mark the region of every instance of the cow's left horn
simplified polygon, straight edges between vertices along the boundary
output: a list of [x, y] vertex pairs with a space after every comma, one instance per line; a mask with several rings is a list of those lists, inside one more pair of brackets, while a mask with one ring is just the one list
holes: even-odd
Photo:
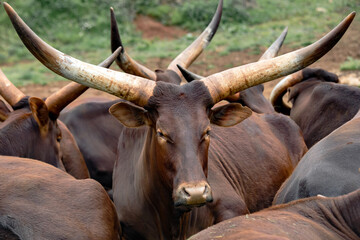
[[307, 47], [270, 59], [257, 62], [234, 68], [218, 73], [212, 75], [201, 80], [208, 88], [214, 103], [218, 102], [228, 96], [248, 88], [292, 73], [304, 68], [317, 60], [327, 53], [341, 38], [348, 28], [355, 16], [355, 12], [352, 12], [335, 28], [321, 39]]
[[9, 4], [3, 3], [6, 11], [14, 27], [23, 43], [36, 58], [48, 68], [61, 76], [89, 87], [104, 91], [134, 103], [140, 106], [145, 106], [152, 95], [156, 84], [155, 82], [139, 77], [128, 74], [107, 69], [83, 62], [67, 55], [53, 48], [39, 38], [23, 21], [12, 8]]
[[9, 80], [2, 71], [0, 68], [0, 95], [12, 106], [13, 106], [17, 103], [23, 98], [25, 97], [25, 94], [21, 91], [14, 85]]
[[299, 71], [287, 76], [280, 81], [273, 89], [270, 95], [270, 101], [274, 108], [277, 112], [281, 112], [287, 115], [289, 115], [291, 107], [283, 101], [283, 97], [286, 93], [288, 88], [302, 81], [303, 77], [303, 70]]
[[111, 50], [114, 51], [119, 47], [123, 47], [120, 54], [116, 60], [117, 65], [125, 72], [137, 76], [153, 80], [155, 81], [156, 80], [156, 76], [155, 72], [151, 70], [137, 62], [128, 55], [122, 43], [119, 32], [115, 15], [113, 8], [111, 6], [110, 10], [111, 30]]

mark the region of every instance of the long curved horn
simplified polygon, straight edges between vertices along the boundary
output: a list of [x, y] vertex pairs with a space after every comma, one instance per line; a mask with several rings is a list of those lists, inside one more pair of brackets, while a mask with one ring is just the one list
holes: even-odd
[[[259, 61], [268, 59], [273, 58], [277, 55], [286, 37], [288, 29], [288, 27], [285, 27], [285, 28], [281, 34], [272, 44], [265, 52], [260, 58]], [[205, 77], [198, 75], [184, 68], [180, 65], [177, 64], [177, 66], [186, 80], [189, 82], [193, 81], [194, 80], [199, 80]]]
[[24, 44], [35, 57], [47, 67], [59, 75], [71, 80], [95, 89], [101, 90], [129, 101], [140, 106], [145, 106], [152, 94], [156, 84], [155, 82], [150, 80], [128, 74], [107, 69], [83, 62], [67, 55], [51, 47], [37, 36], [23, 21], [12, 8], [9, 4], [3, 3], [6, 11], [14, 27]]
[[272, 44], [265, 52], [260, 58], [259, 61], [260, 61], [273, 58], [276, 57], [286, 37], [288, 31], [288, 27], [285, 27], [285, 28], [278, 38], [272, 43]]
[[133, 75], [153, 80], [155, 81], [156, 77], [156, 76], [155, 72], [151, 70], [140, 64], [131, 58], [126, 52], [121, 40], [118, 28], [116, 19], [113, 8], [111, 6], [110, 10], [111, 22], [111, 50], [114, 51], [119, 47], [122, 47], [122, 50], [120, 54], [116, 60], [117, 65], [125, 72]]
[[206, 78], [201, 80], [208, 88], [214, 103], [218, 102], [230, 95], [251, 87], [295, 72], [313, 63], [327, 53], [341, 38], [348, 28], [355, 16], [355, 12], [352, 12], [334, 29], [318, 41], [304, 48], [270, 59], [257, 62], [234, 68], [218, 73], [212, 75]]
[[23, 98], [25, 97], [25, 94], [21, 91], [12, 83], [9, 80], [2, 71], [0, 68], [0, 95], [12, 106], [13, 106]]
[[[88, 89], [88, 87], [77, 83], [75, 82], [71, 82], [59, 90], [48, 97], [45, 101], [46, 104], [50, 113], [52, 114], [53, 118], [57, 118], [61, 111], [63, 109], [69, 104], [77, 98]], [[121, 50], [121, 47], [120, 47], [106, 59], [101, 63], [98, 66], [105, 68], [109, 68], [113, 62], [114, 62]]]
[[288, 88], [302, 81], [304, 77], [303, 72], [303, 70], [299, 71], [287, 76], [280, 81], [273, 89], [270, 95], [270, 101], [276, 111], [279, 111], [280, 109], [284, 109], [280, 112], [283, 112], [290, 113], [291, 107], [287, 103], [283, 101], [283, 97], [286, 93]]
[[211, 21], [207, 27], [196, 40], [181, 53], [172, 61], [168, 67], [169, 70], [174, 70], [180, 77], [182, 72], [177, 68], [177, 64], [185, 68], [189, 67], [193, 61], [197, 58], [208, 45], [215, 34], [219, 25], [221, 18], [222, 14], [223, 0], [220, 0], [218, 4], [217, 9]]

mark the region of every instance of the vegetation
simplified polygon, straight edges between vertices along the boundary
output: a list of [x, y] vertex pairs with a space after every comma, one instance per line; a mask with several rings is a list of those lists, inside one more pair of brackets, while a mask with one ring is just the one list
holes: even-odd
[[[216, 8], [218, 0], [80, 0], [64, 0], [60, 1], [44, 0], [14, 0], [9, 3], [36, 33], [49, 43], [64, 52], [80, 59], [93, 63], [99, 63], [110, 54], [109, 27], [109, 6], [114, 7], [123, 41], [127, 49], [136, 60], [145, 63], [148, 58], [156, 57], [161, 58], [172, 58], [194, 40], [197, 35], [209, 22]], [[224, 8], [222, 21], [218, 32], [207, 51], [213, 51], [224, 56], [230, 52], [250, 48], [256, 53], [261, 46], [268, 46], [286, 26], [290, 26], [286, 43], [293, 48], [309, 44], [335, 26], [342, 18], [355, 9], [360, 9], [360, 2], [356, 0], [287, 0], [224, 0]], [[0, 14], [0, 67], [10, 79], [19, 85], [34, 82], [43, 83], [47, 81], [60, 79], [39, 64], [23, 45], [18, 38], [4, 10]], [[136, 31], [131, 22], [137, 14], [149, 15], [168, 25], [177, 25], [193, 33], [176, 40], [170, 41], [156, 39], [152, 40], [142, 39], [140, 33]]]
[[360, 70], [360, 59], [354, 59], [350, 57], [348, 57], [348, 58], [345, 62], [341, 64], [340, 69], [344, 71], [351, 70]]

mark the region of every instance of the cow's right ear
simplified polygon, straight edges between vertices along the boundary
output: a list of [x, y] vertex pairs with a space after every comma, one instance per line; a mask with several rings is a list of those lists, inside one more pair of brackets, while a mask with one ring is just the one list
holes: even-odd
[[147, 111], [144, 109], [130, 103], [124, 102], [120, 102], [113, 105], [109, 108], [109, 112], [116, 118], [125, 126], [135, 128], [133, 127], [138, 127], [142, 126], [146, 124], [149, 125], [149, 120], [147, 116]]
[[11, 111], [7, 106], [1, 99], [0, 102], [0, 122], [4, 121], [8, 118], [8, 114], [9, 115]]
[[239, 123], [252, 115], [252, 113], [251, 109], [247, 107], [243, 107], [241, 104], [237, 103], [231, 103], [212, 109], [210, 115], [210, 121], [211, 123], [219, 126], [228, 127], [233, 126]]
[[47, 107], [44, 101], [39, 98], [35, 97], [30, 97], [28, 101], [29, 103], [30, 108], [32, 112], [32, 114], [39, 127], [40, 131], [42, 135], [47, 133], [48, 132], [49, 122], [49, 112]]

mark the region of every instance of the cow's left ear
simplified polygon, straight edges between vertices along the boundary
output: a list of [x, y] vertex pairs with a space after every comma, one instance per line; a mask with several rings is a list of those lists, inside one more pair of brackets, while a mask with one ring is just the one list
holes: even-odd
[[250, 108], [246, 107], [243, 107], [241, 104], [237, 103], [231, 103], [216, 108], [211, 110], [210, 118], [210, 122], [213, 124], [220, 126], [227, 127], [233, 126], [239, 123], [247, 118], [251, 116], [252, 112]]
[[45, 134], [48, 132], [49, 124], [49, 112], [47, 107], [45, 103], [42, 99], [35, 97], [30, 97], [28, 101], [29, 103], [30, 108], [32, 112], [32, 114], [39, 127], [41, 134]]
[[9, 115], [11, 111], [4, 102], [0, 99], [0, 122], [4, 121], [8, 118], [8, 114]]
[[120, 102], [113, 105], [109, 108], [109, 112], [115, 117], [124, 125], [128, 127], [139, 127], [149, 123], [146, 110], [133, 104], [125, 102]]

